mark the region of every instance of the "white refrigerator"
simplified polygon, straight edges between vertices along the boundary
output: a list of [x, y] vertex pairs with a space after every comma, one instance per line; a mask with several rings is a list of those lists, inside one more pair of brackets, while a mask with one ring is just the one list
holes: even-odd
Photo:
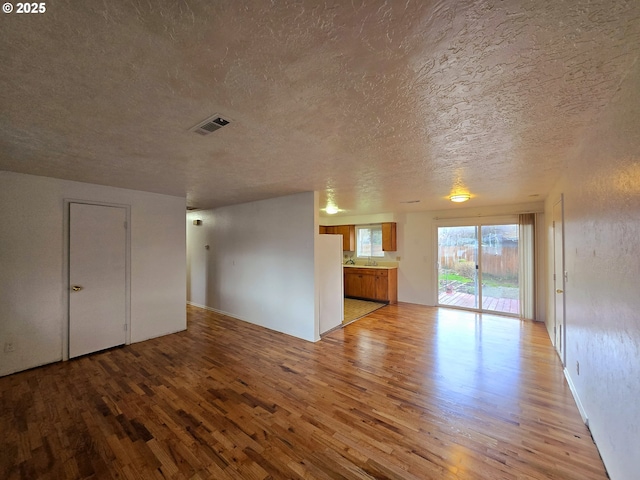
[[317, 234], [318, 260], [317, 265], [319, 276], [319, 333], [322, 334], [340, 325], [344, 317], [344, 299], [342, 253], [343, 240], [341, 235]]

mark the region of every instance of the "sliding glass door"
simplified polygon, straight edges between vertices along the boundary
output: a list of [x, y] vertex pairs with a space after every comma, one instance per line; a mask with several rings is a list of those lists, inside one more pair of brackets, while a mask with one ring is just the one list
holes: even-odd
[[518, 248], [518, 224], [500, 224], [493, 225], [438, 227], [438, 304], [442, 305], [517, 315], [520, 314], [518, 276], [519, 265]]
[[512, 314], [516, 315], [520, 314], [519, 305], [519, 271], [518, 224], [509, 224], [507, 225], [489, 225], [480, 227], [482, 232], [481, 255], [481, 266], [482, 276], [481, 289], [482, 295], [481, 308], [485, 310]]
[[438, 296], [440, 304], [476, 309], [480, 308], [478, 290], [478, 226], [458, 226], [454, 227], [438, 227]]

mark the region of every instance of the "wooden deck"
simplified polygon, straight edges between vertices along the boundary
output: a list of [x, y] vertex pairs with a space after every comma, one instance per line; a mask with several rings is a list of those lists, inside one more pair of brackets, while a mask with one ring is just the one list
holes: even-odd
[[[490, 297], [484, 296], [483, 299], [483, 309], [496, 312], [513, 314], [518, 315], [520, 312], [519, 303], [519, 299], [514, 299]], [[475, 301], [475, 296], [471, 294], [454, 291], [453, 293], [441, 293], [438, 300], [440, 305], [470, 308], [477, 308]]]

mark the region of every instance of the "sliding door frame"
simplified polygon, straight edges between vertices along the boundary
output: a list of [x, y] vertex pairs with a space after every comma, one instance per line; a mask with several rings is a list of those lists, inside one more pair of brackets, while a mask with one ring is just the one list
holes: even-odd
[[[437, 219], [433, 225], [433, 234], [435, 254], [436, 258], [433, 279], [434, 279], [436, 306], [441, 307], [455, 308], [470, 311], [516, 317], [520, 314], [490, 310], [484, 310], [482, 302], [482, 254], [481, 250], [482, 232], [482, 227], [487, 227], [495, 225], [509, 225], [514, 224], [518, 225], [519, 219], [517, 214], [507, 215], [479, 217], [458, 218], [444, 219]], [[476, 227], [477, 239], [477, 264], [476, 275], [477, 289], [476, 293], [478, 306], [474, 308], [441, 304], [439, 296], [439, 245], [438, 230], [442, 227]]]

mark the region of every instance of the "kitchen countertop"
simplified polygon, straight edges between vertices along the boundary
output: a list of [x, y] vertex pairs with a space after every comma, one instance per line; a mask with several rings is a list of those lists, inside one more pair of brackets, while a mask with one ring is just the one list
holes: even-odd
[[396, 269], [399, 267], [395, 266], [373, 266], [361, 265], [343, 264], [343, 267], [350, 268], [356, 268], [377, 269], [385, 269], [387, 270], [392, 269]]

